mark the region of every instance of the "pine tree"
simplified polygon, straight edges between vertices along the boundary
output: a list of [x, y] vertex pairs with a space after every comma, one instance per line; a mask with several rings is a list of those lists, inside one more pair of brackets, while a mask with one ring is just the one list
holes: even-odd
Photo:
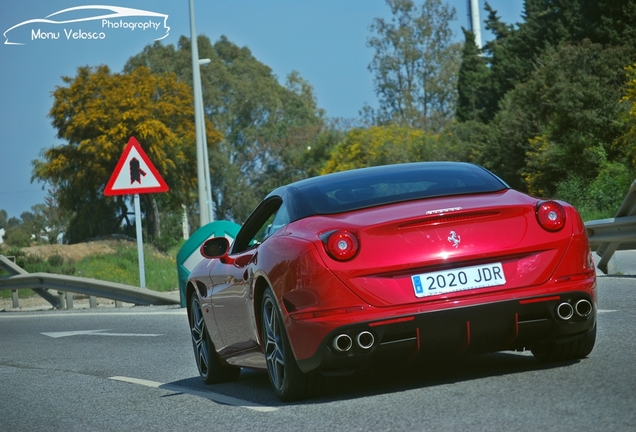
[[457, 105], [456, 116], [459, 121], [467, 121], [471, 120], [484, 122], [488, 120], [488, 113], [493, 111], [492, 107], [488, 107], [492, 99], [489, 94], [488, 89], [488, 84], [490, 72], [487, 66], [487, 60], [483, 55], [482, 51], [477, 47], [473, 33], [463, 29], [465, 40], [462, 55], [462, 62], [459, 70], [458, 83], [458, 101]]

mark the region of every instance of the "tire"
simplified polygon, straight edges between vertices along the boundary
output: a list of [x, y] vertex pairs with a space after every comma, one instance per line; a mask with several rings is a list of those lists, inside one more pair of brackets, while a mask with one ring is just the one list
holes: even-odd
[[196, 361], [200, 376], [206, 384], [213, 384], [237, 380], [240, 374], [240, 368], [223, 365], [220, 361], [210, 338], [196, 293], [192, 293], [190, 301], [190, 310], [189, 317], [193, 347]]
[[541, 344], [530, 350], [536, 359], [543, 362], [552, 362], [572, 360], [582, 359], [588, 356], [593, 349], [596, 339], [596, 324], [594, 327], [583, 334], [573, 339], [563, 342], [557, 343]]
[[275, 297], [271, 290], [267, 289], [264, 294], [261, 306], [261, 334], [270, 382], [277, 396], [283, 401], [288, 402], [306, 398], [316, 394], [319, 390], [322, 376], [315, 374], [305, 374], [299, 369], [287, 336]]

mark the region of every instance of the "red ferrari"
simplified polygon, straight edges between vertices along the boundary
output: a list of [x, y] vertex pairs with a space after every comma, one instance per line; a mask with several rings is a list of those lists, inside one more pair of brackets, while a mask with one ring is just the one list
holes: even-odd
[[584, 358], [592, 351], [596, 337], [596, 280], [594, 264], [583, 223], [576, 209], [563, 201], [537, 199], [514, 190], [488, 170], [468, 163], [424, 162], [358, 169], [311, 178], [281, 187], [270, 193], [251, 214], [231, 245], [225, 237], [211, 238], [200, 247], [205, 259], [192, 272], [187, 284], [188, 314], [195, 356], [200, 375], [207, 384], [238, 379], [241, 367], [267, 370], [274, 391], [284, 402], [312, 396], [323, 375], [346, 374], [388, 361], [393, 365], [434, 356], [461, 355], [509, 350], [530, 350], [539, 361], [558, 361]]

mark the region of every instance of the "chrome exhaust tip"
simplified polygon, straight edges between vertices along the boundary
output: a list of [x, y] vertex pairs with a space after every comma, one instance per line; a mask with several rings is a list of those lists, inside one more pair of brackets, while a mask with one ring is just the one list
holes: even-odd
[[345, 352], [349, 351], [352, 347], [353, 343], [352, 339], [349, 335], [345, 334], [340, 334], [334, 338], [332, 342], [332, 346], [336, 351], [341, 352]]
[[590, 315], [593, 309], [592, 305], [589, 301], [585, 299], [580, 299], [582, 300], [577, 301], [575, 305], [575, 310], [578, 315], [582, 317], [586, 317]]
[[369, 349], [373, 346], [375, 342], [375, 338], [373, 334], [371, 332], [367, 331], [362, 331], [357, 335], [356, 340], [358, 346], [363, 349]]
[[564, 302], [562, 303], [561, 303], [557, 306], [556, 311], [558, 317], [563, 320], [568, 320], [572, 318], [574, 314], [574, 309], [570, 303]]

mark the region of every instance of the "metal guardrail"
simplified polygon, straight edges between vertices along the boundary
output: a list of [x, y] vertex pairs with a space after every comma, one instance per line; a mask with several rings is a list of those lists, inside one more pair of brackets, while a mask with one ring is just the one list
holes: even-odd
[[590, 243], [591, 249], [597, 253], [601, 258], [597, 266], [603, 273], [608, 274], [608, 262], [617, 250], [629, 250], [636, 249], [636, 179], [631, 185], [629, 190], [616, 214], [614, 218], [596, 220], [585, 223], [586, 230]]
[[132, 303], [136, 305], [179, 305], [181, 300], [168, 294], [123, 284], [87, 278], [44, 273], [29, 273], [9, 260], [4, 256], [0, 254], [0, 267], [4, 268], [11, 276], [0, 279], [0, 290], [31, 289], [51, 303], [56, 309], [61, 306], [60, 298], [48, 292], [47, 289], [82, 294], [97, 297], [107, 298], [117, 301]]
[[[10, 275], [22, 275], [29, 273], [4, 256], [0, 254], [0, 267], [4, 268]], [[55, 308], [60, 308], [62, 304], [62, 301], [59, 297], [49, 293], [46, 289], [34, 287], [33, 291], [40, 296], [46, 300]], [[18, 306], [18, 295], [16, 290], [13, 294], [13, 306], [17, 308]]]

